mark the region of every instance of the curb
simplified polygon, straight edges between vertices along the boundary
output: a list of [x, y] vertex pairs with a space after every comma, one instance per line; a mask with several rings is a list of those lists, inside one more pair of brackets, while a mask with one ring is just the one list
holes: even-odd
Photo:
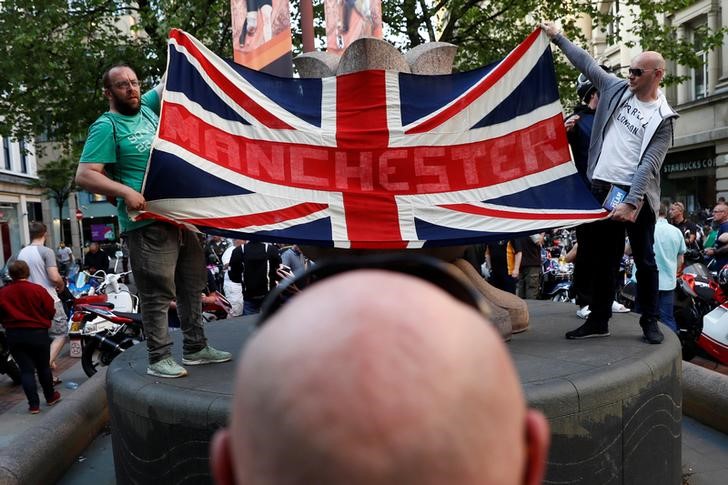
[[683, 362], [683, 413], [710, 427], [728, 435], [728, 376], [719, 373], [687, 362]]
[[40, 422], [24, 431], [12, 440], [0, 456], [0, 485], [42, 484], [53, 484], [59, 479], [96, 437], [109, 418], [105, 386], [106, 368], [103, 368], [44, 415]]

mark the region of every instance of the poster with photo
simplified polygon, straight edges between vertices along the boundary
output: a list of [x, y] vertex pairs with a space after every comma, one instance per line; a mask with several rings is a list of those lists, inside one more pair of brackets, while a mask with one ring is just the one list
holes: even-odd
[[231, 0], [231, 8], [234, 60], [237, 63], [253, 69], [284, 77], [292, 77], [292, 43], [289, 4], [288, 0]]
[[327, 52], [339, 55], [355, 40], [362, 37], [371, 37], [382, 38], [382, 27], [381, 0], [325, 0], [325, 9], [327, 44]]

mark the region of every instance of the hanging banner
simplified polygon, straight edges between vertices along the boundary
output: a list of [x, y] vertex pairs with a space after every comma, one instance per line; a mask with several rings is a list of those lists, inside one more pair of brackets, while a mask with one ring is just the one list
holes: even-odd
[[283, 77], [292, 77], [292, 44], [289, 5], [288, 0], [231, 0], [231, 7], [234, 61], [252, 69]]
[[325, 9], [327, 44], [327, 52], [339, 55], [355, 40], [364, 37], [371, 37], [382, 38], [382, 27], [381, 0], [325, 0]]

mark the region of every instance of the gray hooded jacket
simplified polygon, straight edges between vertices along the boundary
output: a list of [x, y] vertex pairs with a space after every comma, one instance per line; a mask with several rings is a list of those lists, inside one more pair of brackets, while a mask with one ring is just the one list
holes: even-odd
[[[587, 176], [590, 182], [601, 151], [607, 126], [614, 113], [623, 103], [634, 95], [628, 88], [628, 82], [604, 71], [594, 59], [585, 51], [571, 42], [559, 33], [552, 41], [560, 48], [572, 64], [590, 80], [598, 90], [600, 94], [591, 136], [588, 161]], [[645, 135], [641, 145], [640, 158], [629, 192], [624, 201], [638, 207], [645, 198], [657, 217], [660, 201], [660, 169], [672, 140], [673, 130], [672, 121], [679, 116], [668, 104], [663, 92], [658, 92], [658, 116], [654, 116], [645, 128]]]

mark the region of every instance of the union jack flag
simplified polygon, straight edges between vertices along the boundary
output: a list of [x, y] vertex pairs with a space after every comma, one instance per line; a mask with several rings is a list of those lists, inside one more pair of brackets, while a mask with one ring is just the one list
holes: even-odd
[[167, 75], [157, 136], [153, 145], [143, 191], [149, 211], [140, 215], [194, 226], [202, 232], [248, 239], [353, 248], [410, 248], [471, 243], [512, 237], [603, 218], [607, 214], [582, 183], [570, 158], [548, 39], [538, 29], [501, 61], [474, 71], [438, 76], [421, 76], [375, 69], [322, 79], [291, 79], [274, 77], [220, 59], [189, 34], [176, 29], [170, 33]]

